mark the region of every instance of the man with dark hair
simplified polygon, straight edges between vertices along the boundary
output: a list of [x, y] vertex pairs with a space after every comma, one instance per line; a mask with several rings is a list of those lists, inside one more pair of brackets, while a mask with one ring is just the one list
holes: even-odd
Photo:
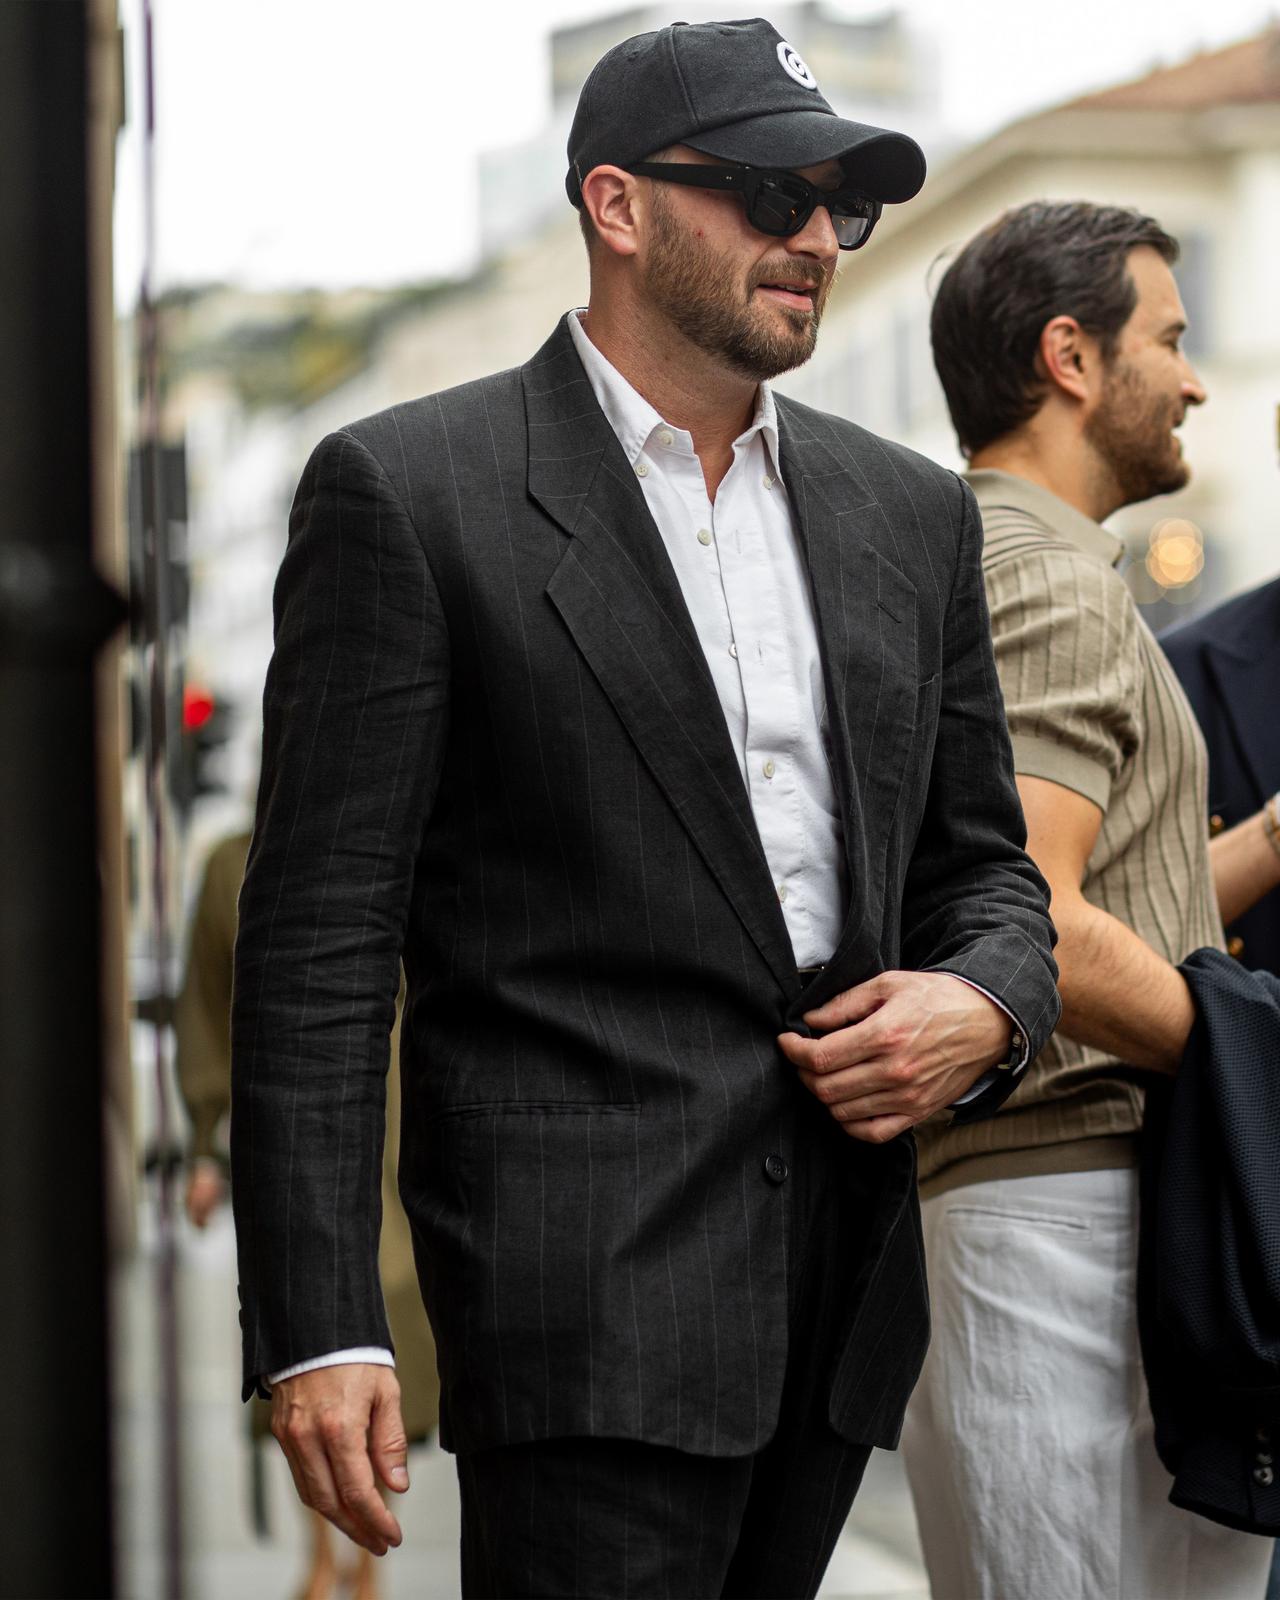
[[1137, 1142], [1142, 1120], [1142, 1073], [1176, 1071], [1194, 1019], [1192, 998], [1177, 965], [1196, 947], [1222, 945], [1222, 921], [1280, 881], [1280, 863], [1258, 820], [1207, 846], [1205, 747], [1186, 699], [1115, 568], [1122, 543], [1100, 524], [1121, 506], [1181, 488], [1189, 476], [1175, 429], [1206, 394], [1180, 347], [1186, 320], [1171, 269], [1177, 243], [1150, 218], [1112, 206], [1036, 203], [1005, 214], [960, 251], [940, 283], [931, 318], [935, 358], [984, 521], [984, 577], [1030, 852], [1050, 884], [1060, 970], [1061, 1024], [998, 1118], [971, 1128], [933, 1122], [919, 1130], [921, 1184], [935, 1334], [903, 1439], [935, 1600], [1165, 1600], [1262, 1600], [1269, 1545], [1173, 1507], [1154, 1443], [1138, 1350], [1135, 1291]]
[[239, 914], [233, 1148], [247, 1387], [272, 1384], [275, 1427], [304, 1498], [379, 1553], [400, 1536], [374, 1485], [404, 1488], [403, 1432], [374, 1263], [383, 1081], [400, 954], [406, 971], [400, 1182], [440, 1354], [442, 1442], [460, 1458], [463, 1588], [468, 1595], [813, 1595], [874, 1444], [893, 1445], [927, 1337], [911, 1125], [942, 1107], [970, 1120], [994, 1111], [1058, 1015], [1044, 883], [1026, 857], [982, 594], [976, 507], [955, 475], [846, 423], [773, 396], [767, 381], [810, 355], [840, 250], [865, 244], [882, 206], [915, 194], [925, 171], [913, 140], [837, 118], [794, 49], [759, 21], [660, 28], [609, 51], [586, 82], [569, 140], [568, 196], [592, 218], [590, 306], [569, 314], [527, 366], [357, 422], [321, 443], [302, 477], [278, 585], [258, 817]]

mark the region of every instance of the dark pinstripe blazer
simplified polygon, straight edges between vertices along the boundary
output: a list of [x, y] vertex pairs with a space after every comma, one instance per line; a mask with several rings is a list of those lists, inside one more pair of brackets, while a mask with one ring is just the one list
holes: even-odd
[[[709, 671], [655, 525], [562, 325], [529, 365], [368, 418], [322, 441], [301, 479], [276, 595], [276, 649], [266, 686], [263, 774], [236, 951], [233, 1153], [246, 1380], [323, 1351], [389, 1341], [376, 1275], [383, 1083], [401, 952], [410, 988], [403, 1029], [401, 1186], [442, 1364], [442, 1440], [453, 1449], [572, 1434], [634, 1437], [714, 1456], [750, 1452], [774, 1429], [786, 1351], [788, 1192], [764, 1171], [765, 1156], [817, 1160], [803, 1112], [812, 1106], [774, 1040], [807, 1007], [890, 966], [933, 967], [967, 975], [1004, 1000], [1039, 1048], [1058, 1016], [1045, 888], [1027, 859], [985, 614], [973, 498], [954, 475], [839, 420], [779, 399], [783, 469], [813, 579], [852, 892], [847, 922], [828, 968], [804, 991]], [[850, 1439], [892, 1444], [928, 1335], [910, 1138], [875, 1148], [832, 1140], [866, 1215], [866, 1256], [850, 1268], [844, 1353], [831, 1377], [831, 1420]]]

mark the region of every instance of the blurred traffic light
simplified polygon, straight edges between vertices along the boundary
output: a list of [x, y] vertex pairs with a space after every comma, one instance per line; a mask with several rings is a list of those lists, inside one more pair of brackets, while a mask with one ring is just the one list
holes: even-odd
[[188, 682], [183, 689], [181, 723], [181, 753], [175, 799], [184, 811], [200, 796], [226, 792], [230, 785], [226, 765], [226, 748], [234, 730], [235, 707], [206, 686]]

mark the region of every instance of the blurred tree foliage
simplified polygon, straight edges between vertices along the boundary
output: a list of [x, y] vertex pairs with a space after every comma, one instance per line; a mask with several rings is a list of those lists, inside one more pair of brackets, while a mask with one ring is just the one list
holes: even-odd
[[170, 385], [202, 372], [220, 375], [233, 385], [246, 409], [303, 406], [318, 399], [357, 374], [367, 364], [378, 340], [393, 324], [464, 287], [452, 281], [432, 281], [387, 289], [334, 292], [315, 290], [250, 292], [219, 285], [186, 286], [168, 291], [160, 302], [164, 375]]

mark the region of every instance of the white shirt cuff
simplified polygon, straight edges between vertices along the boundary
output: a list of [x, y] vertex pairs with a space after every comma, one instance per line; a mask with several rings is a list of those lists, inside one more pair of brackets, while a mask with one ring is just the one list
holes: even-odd
[[309, 1371], [342, 1364], [376, 1364], [394, 1368], [394, 1357], [390, 1351], [381, 1347], [355, 1347], [308, 1359], [267, 1375], [265, 1384], [268, 1388], [276, 1383]]
[[1013, 1036], [1011, 1040], [1011, 1053], [1017, 1052], [1017, 1060], [988, 1069], [979, 1078], [966, 1092], [950, 1105], [947, 1109], [956, 1109], [976, 1099], [996, 1082], [1000, 1073], [1010, 1071], [1016, 1076], [1022, 1072], [1028, 1063], [1029, 1055], [1029, 1042], [1020, 1022], [1003, 1002], [980, 985], [957, 973], [949, 973], [982, 994], [1008, 1016], [1013, 1024]]

